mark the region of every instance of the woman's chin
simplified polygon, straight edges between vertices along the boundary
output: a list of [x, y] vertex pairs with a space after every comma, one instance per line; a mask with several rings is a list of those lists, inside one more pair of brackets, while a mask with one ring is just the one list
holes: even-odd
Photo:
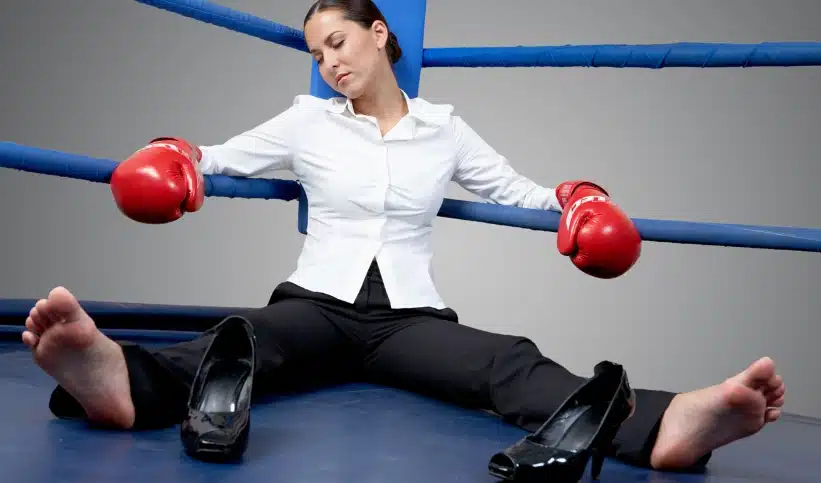
[[336, 89], [339, 93], [352, 100], [356, 99], [362, 95], [361, 89], [352, 88], [352, 86], [344, 85], [338, 85]]
[[360, 79], [355, 79], [345, 78], [336, 86], [336, 90], [348, 98], [352, 100], [356, 99], [362, 96], [366, 90], [364, 85], [357, 81]]

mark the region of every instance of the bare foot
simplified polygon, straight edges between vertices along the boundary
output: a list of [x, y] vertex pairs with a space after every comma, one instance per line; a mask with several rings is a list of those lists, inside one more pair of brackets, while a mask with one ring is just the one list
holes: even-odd
[[130, 394], [128, 373], [121, 347], [98, 330], [94, 322], [71, 293], [63, 287], [57, 287], [51, 291], [47, 298], [37, 302], [26, 321], [26, 330], [22, 335], [23, 342], [31, 348], [36, 363], [81, 404], [90, 420], [98, 424], [126, 429], [133, 425], [135, 413]]
[[685, 469], [693, 465], [704, 455], [722, 446], [757, 433], [768, 423], [778, 419], [784, 402], [785, 386], [782, 379], [775, 371], [775, 365], [772, 359], [764, 357], [751, 364], [747, 369], [717, 385], [678, 395], [673, 399], [662, 419], [657, 439], [651, 455], [651, 464], [655, 469], [664, 470]]

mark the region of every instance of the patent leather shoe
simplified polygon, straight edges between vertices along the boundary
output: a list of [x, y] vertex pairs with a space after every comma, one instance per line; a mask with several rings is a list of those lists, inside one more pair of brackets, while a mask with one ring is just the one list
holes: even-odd
[[238, 460], [247, 449], [251, 422], [250, 414], [253, 380], [255, 369], [256, 341], [252, 326], [244, 317], [232, 316], [223, 320], [213, 329], [214, 335], [203, 357], [190, 390], [187, 416], [181, 425], [181, 440], [186, 453], [197, 459], [216, 462]]
[[528, 435], [504, 450], [492, 456], [489, 462], [490, 475], [509, 481], [530, 482], [575, 483], [582, 478], [588, 462], [592, 458], [592, 479], [598, 479], [605, 457], [620, 427], [635, 411], [635, 393], [630, 386], [626, 372], [622, 366], [608, 361], [602, 361], [594, 367], [594, 376], [587, 380], [574, 391], [536, 432]]

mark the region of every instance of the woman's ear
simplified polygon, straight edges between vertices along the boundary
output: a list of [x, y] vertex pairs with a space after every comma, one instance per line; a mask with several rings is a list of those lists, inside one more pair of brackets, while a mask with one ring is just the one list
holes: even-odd
[[380, 50], [385, 48], [389, 36], [389, 32], [385, 23], [379, 20], [373, 22], [371, 27], [371, 31], [377, 46]]

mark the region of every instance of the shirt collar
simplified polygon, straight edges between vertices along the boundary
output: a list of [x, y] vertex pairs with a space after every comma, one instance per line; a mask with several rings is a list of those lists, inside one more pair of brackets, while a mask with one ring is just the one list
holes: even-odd
[[[450, 122], [453, 106], [448, 104], [434, 104], [418, 97], [413, 99], [408, 96], [406, 92], [402, 89], [402, 93], [408, 105], [408, 116], [421, 122], [438, 126], [444, 125]], [[327, 105], [329, 110], [334, 113], [341, 114], [347, 111], [350, 115], [356, 115], [351, 100], [344, 97], [333, 97]]]

